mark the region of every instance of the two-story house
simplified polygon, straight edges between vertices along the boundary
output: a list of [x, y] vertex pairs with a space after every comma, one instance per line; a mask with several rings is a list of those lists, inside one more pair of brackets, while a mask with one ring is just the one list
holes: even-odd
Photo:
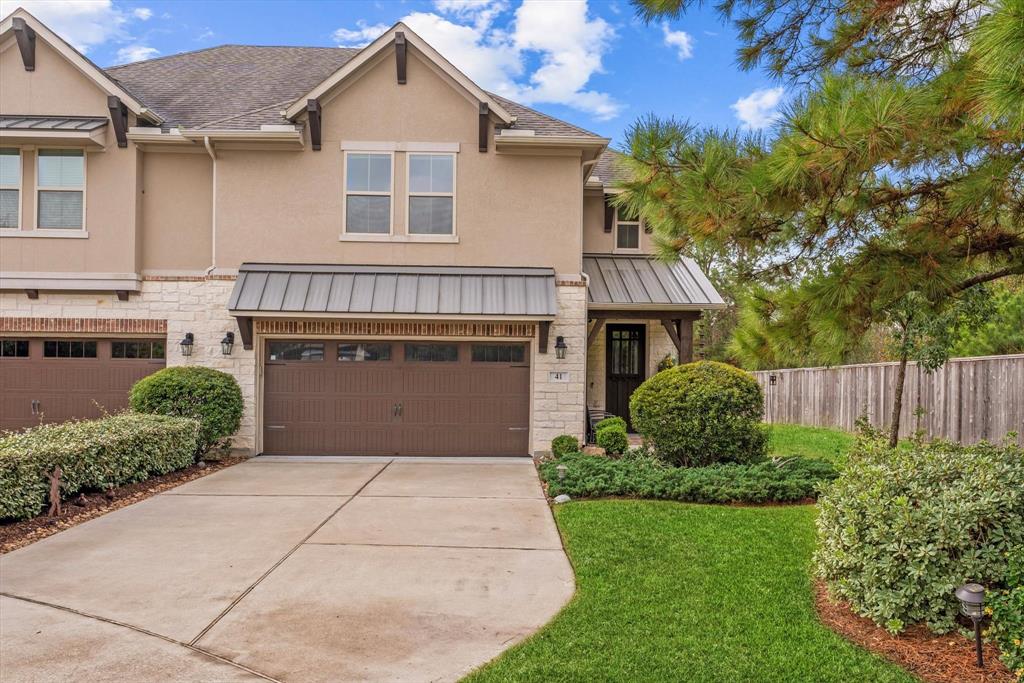
[[583, 434], [587, 406], [627, 416], [629, 393], [668, 355], [690, 359], [693, 319], [722, 300], [688, 258], [669, 265], [649, 259], [650, 239], [642, 224], [608, 207], [616, 169], [607, 139], [480, 89], [405, 25], [397, 24], [364, 49], [222, 46], [105, 69], [99, 68], [23, 9], [0, 21], [0, 428], [8, 429], [120, 409], [133, 381], [166, 365], [205, 365], [232, 373], [241, 385], [247, 406], [235, 446], [257, 454], [520, 455], [545, 450], [558, 433]]

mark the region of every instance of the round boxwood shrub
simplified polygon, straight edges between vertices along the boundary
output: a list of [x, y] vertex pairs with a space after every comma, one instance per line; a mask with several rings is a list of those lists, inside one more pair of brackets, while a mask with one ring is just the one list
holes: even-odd
[[579, 452], [580, 448], [579, 442], [575, 436], [564, 434], [558, 436], [553, 439], [551, 446], [552, 453], [555, 458], [561, 458], [571, 453]]
[[630, 400], [632, 422], [636, 430], [653, 446], [658, 457], [672, 464], [683, 466], [702, 466], [721, 461], [747, 463], [763, 459], [767, 452], [767, 434], [761, 422], [763, 407], [763, 394], [753, 375], [726, 364], [707, 361], [699, 361], [664, 370], [647, 379], [633, 394]]
[[596, 443], [609, 454], [623, 454], [628, 448], [628, 436], [625, 428], [616, 424], [610, 424], [596, 431]]
[[217, 442], [234, 434], [239, 429], [243, 408], [243, 398], [237, 381], [229, 374], [206, 367], [191, 366], [165, 368], [138, 381], [133, 387], [130, 394], [130, 405], [135, 412], [190, 417], [200, 420], [200, 435], [197, 455], [201, 455]]
[[595, 434], [605, 428], [611, 426], [617, 426], [624, 430], [628, 429], [626, 422], [622, 417], [616, 416], [605, 418], [597, 422], [594, 426], [594, 430]]
[[826, 581], [832, 594], [849, 602], [855, 611], [894, 632], [921, 621], [937, 633], [952, 630], [958, 607], [953, 590], [969, 580], [996, 589], [1009, 583], [1011, 553], [1024, 542], [1024, 450], [1014, 445], [997, 446], [985, 443], [969, 446], [940, 442], [890, 449], [882, 438], [859, 439], [839, 477], [819, 497], [818, 546], [815, 556], [816, 573]]

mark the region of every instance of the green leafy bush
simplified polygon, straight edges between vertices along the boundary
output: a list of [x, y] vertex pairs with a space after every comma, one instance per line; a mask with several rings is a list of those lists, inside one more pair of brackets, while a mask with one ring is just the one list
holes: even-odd
[[575, 436], [562, 434], [556, 437], [552, 440], [551, 449], [553, 457], [559, 458], [570, 453], [579, 452], [580, 448], [579, 442]]
[[623, 431], [627, 431], [627, 424], [624, 418], [617, 416], [613, 416], [611, 417], [605, 418], [597, 422], [594, 426], [594, 430], [595, 434], [603, 429], [612, 426], [619, 426]]
[[985, 443], [969, 446], [938, 442], [891, 449], [877, 437], [864, 437], [857, 442], [841, 475], [819, 500], [818, 549], [815, 555], [816, 571], [827, 582], [832, 593], [849, 602], [858, 613], [895, 632], [920, 621], [938, 633], [952, 630], [957, 609], [953, 589], [968, 580], [990, 586], [1003, 585], [1008, 575], [1008, 552], [1024, 542], [1024, 450], [1014, 445], [997, 446]]
[[198, 419], [201, 425], [197, 455], [201, 455], [217, 442], [234, 434], [239, 429], [243, 408], [243, 398], [237, 382], [233, 376], [223, 372], [199, 366], [165, 368], [138, 381], [133, 387], [130, 394], [130, 403], [133, 410], [143, 413], [188, 417]]
[[625, 428], [614, 424], [610, 424], [601, 429], [597, 430], [595, 439], [598, 446], [605, 449], [608, 454], [621, 454], [627, 451], [629, 446], [627, 433]]
[[[573, 454], [541, 465], [541, 473], [548, 486], [549, 495], [554, 496], [565, 493], [575, 498], [620, 496], [704, 503], [749, 503], [792, 502], [813, 499], [821, 486], [837, 476], [836, 468], [823, 461], [800, 458], [767, 460], [752, 464], [718, 464], [704, 467], [686, 468], [671, 467], [654, 457], [640, 455], [621, 459], [612, 459]], [[559, 464], [566, 465], [565, 479], [559, 479], [556, 469]]]
[[191, 465], [198, 441], [199, 423], [192, 419], [130, 413], [123, 413], [95, 420], [39, 426], [22, 432], [0, 435], [0, 519], [27, 519], [39, 514], [48, 501], [50, 484], [46, 476], [60, 465], [62, 498], [87, 490], [99, 490], [134, 482]]
[[993, 590], [986, 597], [986, 602], [990, 605], [991, 625], [987, 634], [996, 644], [1000, 652], [1000, 658], [1010, 671], [1014, 672], [1018, 680], [1024, 680], [1024, 548], [1018, 548], [1009, 557], [1006, 588]]
[[747, 463], [763, 459], [767, 452], [767, 434], [761, 422], [763, 407], [763, 393], [752, 375], [727, 364], [708, 361], [701, 361], [675, 367], [658, 373], [645, 381], [633, 394], [629, 402], [633, 425], [652, 445], [659, 457], [672, 464], [684, 466], [702, 466], [721, 461]]

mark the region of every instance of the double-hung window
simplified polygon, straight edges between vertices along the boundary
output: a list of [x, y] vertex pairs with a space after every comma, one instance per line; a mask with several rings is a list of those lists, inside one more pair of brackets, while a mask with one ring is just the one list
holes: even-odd
[[71, 150], [39, 149], [37, 163], [37, 227], [41, 229], [84, 229], [84, 220], [85, 159], [83, 150]]
[[630, 216], [623, 208], [619, 208], [617, 215], [615, 244], [616, 250], [639, 250], [640, 246], [640, 221], [638, 217]]
[[392, 166], [392, 153], [383, 153], [346, 152], [345, 161], [345, 234], [390, 234], [392, 230], [392, 193], [393, 189]]
[[0, 228], [19, 228], [21, 175], [21, 160], [20, 151], [16, 148], [0, 148]]
[[455, 154], [429, 154], [409, 153], [408, 158], [409, 181], [408, 234], [413, 235], [454, 235], [454, 210]]

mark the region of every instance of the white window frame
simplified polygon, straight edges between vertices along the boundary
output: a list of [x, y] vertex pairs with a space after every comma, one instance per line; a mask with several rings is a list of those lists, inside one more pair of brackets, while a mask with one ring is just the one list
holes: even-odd
[[[63, 233], [74, 235], [88, 235], [86, 222], [87, 210], [88, 158], [88, 152], [82, 148], [83, 170], [83, 180], [80, 190], [75, 190], [65, 187], [40, 186], [39, 182], [40, 150], [79, 150], [79, 148], [64, 146], [46, 146], [36, 148], [34, 183], [34, 218], [33, 229], [41, 234], [57, 236]], [[82, 195], [82, 219], [80, 228], [39, 228], [40, 191], [80, 191]]]
[[10, 185], [0, 185], [0, 189], [7, 190], [17, 190], [18, 194], [16, 226], [12, 227], [8, 227], [0, 226], [0, 232], [8, 232], [21, 231], [23, 225], [22, 218], [24, 195], [23, 189], [24, 183], [24, 149], [20, 147], [4, 147], [7, 149], [16, 149], [18, 153], [18, 183], [16, 186]]
[[[389, 240], [394, 237], [395, 223], [394, 219], [395, 203], [395, 155], [393, 150], [364, 150], [354, 148], [343, 150], [342, 187], [342, 222], [341, 239], [356, 241], [374, 241]], [[349, 192], [347, 188], [347, 179], [348, 159], [350, 154], [377, 155], [388, 155], [390, 159], [390, 186], [388, 192], [370, 191]], [[356, 196], [386, 196], [390, 198], [389, 225], [389, 231], [385, 233], [367, 233], [361, 232], [349, 233], [347, 227], [347, 199], [350, 194]]]
[[[615, 214], [613, 237], [613, 253], [642, 253], [643, 220], [639, 218], [635, 221], [619, 221], [619, 209], [616, 207]], [[619, 247], [619, 232], [620, 224], [623, 226], [631, 226], [635, 225], [637, 229], [637, 247], [633, 248]]]
[[[408, 151], [405, 158], [406, 218], [406, 235], [410, 241], [433, 242], [453, 242], [458, 241], [457, 223], [457, 160], [458, 154], [454, 152], [426, 151]], [[452, 197], [452, 232], [447, 234], [427, 234], [411, 233], [411, 201], [412, 197]], [[452, 192], [412, 192], [411, 187], [411, 160], [412, 156], [449, 156], [452, 160]]]

